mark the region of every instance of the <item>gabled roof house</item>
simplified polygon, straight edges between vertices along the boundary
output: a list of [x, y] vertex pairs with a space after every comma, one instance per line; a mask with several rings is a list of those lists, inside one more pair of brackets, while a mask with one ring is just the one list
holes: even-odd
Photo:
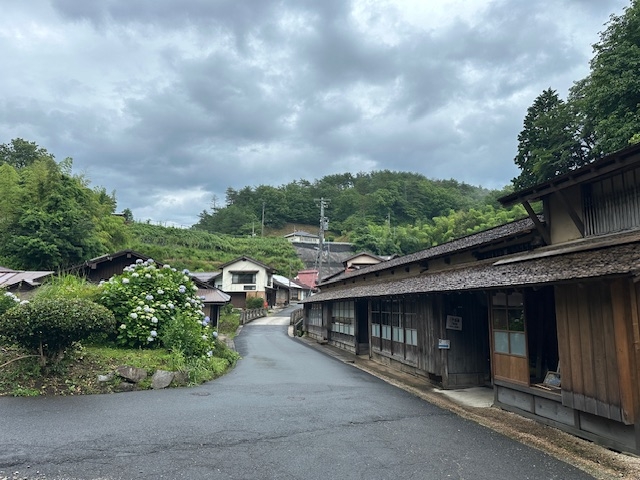
[[269, 305], [275, 305], [275, 291], [273, 287], [273, 280], [274, 268], [247, 256], [241, 256], [220, 266], [221, 273], [214, 278], [214, 285], [221, 290], [230, 296], [230, 300], [233, 305], [238, 308], [245, 308], [247, 298], [252, 297], [260, 297]]

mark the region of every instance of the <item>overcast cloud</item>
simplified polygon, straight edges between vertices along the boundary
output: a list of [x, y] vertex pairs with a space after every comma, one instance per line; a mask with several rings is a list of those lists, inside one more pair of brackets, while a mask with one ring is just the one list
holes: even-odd
[[552, 86], [564, 99], [571, 84], [587, 75], [592, 49], [611, 13], [621, 14], [629, 0], [133, 0], [6, 0], [0, 18], [0, 49], [3, 73], [0, 77], [0, 144], [17, 137], [38, 143], [60, 159], [73, 157], [75, 173], [87, 174], [93, 185], [116, 191], [119, 209], [130, 208], [136, 219], [186, 226], [196, 223], [198, 213], [210, 207], [214, 194], [222, 203], [226, 189], [265, 184], [277, 186], [302, 178], [312, 181], [328, 174], [386, 169], [417, 172], [431, 178], [454, 179], [489, 188], [502, 188], [518, 173], [513, 161], [526, 110], [543, 90]]

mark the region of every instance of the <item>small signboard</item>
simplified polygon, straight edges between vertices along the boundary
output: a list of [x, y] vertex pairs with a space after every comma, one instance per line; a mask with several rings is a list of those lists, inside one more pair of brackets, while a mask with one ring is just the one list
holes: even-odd
[[447, 315], [446, 320], [446, 329], [455, 330], [462, 330], [462, 317], [459, 316]]
[[438, 342], [438, 348], [441, 349], [450, 349], [450, 340], [446, 339], [439, 339]]

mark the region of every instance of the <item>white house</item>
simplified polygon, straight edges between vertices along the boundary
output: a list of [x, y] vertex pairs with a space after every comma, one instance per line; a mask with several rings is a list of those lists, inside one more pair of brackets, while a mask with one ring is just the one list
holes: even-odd
[[258, 261], [246, 256], [242, 256], [231, 261], [221, 266], [221, 271], [219, 275], [214, 278], [214, 286], [231, 296], [231, 304], [238, 308], [245, 308], [247, 298], [254, 297], [258, 297], [262, 298], [269, 303], [270, 298], [274, 296], [273, 291], [273, 277], [274, 269]]

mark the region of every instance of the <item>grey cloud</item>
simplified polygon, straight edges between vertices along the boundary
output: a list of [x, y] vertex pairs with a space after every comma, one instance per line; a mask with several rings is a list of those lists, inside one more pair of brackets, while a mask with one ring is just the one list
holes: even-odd
[[[517, 174], [513, 163], [518, 133], [528, 106], [544, 88], [564, 89], [586, 74], [590, 48], [583, 39], [593, 40], [610, 13], [621, 11], [627, 0], [539, 0], [499, 0], [485, 3], [472, 20], [453, 20], [445, 26], [407, 24], [394, 3], [367, 2], [364, 21], [351, 15], [353, 3], [345, 0], [175, 1], [164, 0], [80, 2], [73, 0], [38, 0], [35, 13], [14, 3], [0, 22], [0, 47], [13, 74], [0, 79], [0, 144], [19, 136], [39, 143], [60, 158], [72, 155], [75, 167], [97, 184], [117, 191], [120, 208], [129, 207], [138, 216], [189, 225], [215, 194], [222, 202], [226, 189], [263, 184], [280, 185], [301, 177], [310, 180], [329, 174], [375, 168], [415, 171], [436, 178], [452, 178], [497, 189]], [[40, 30], [26, 28], [25, 19], [32, 19]], [[21, 35], [12, 35], [14, 26], [21, 28]]]

